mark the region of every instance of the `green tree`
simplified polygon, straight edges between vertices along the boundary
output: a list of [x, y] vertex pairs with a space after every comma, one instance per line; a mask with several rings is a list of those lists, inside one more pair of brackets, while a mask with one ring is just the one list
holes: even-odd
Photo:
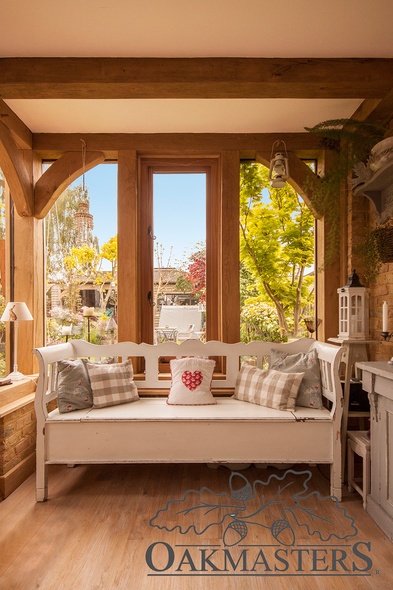
[[246, 304], [262, 300], [272, 302], [277, 312], [281, 338], [291, 333], [298, 334], [302, 308], [308, 303], [309, 289], [313, 280], [305, 276], [306, 269], [312, 266], [314, 259], [313, 215], [295, 191], [289, 186], [279, 189], [270, 189], [267, 169], [259, 164], [244, 163], [241, 167], [241, 197], [240, 222], [241, 262], [253, 278], [253, 282], [259, 291], [259, 296], [244, 300]]
[[186, 267], [183, 272], [185, 281], [191, 285], [191, 292], [196, 295], [201, 303], [205, 302], [206, 298], [206, 247], [204, 242], [200, 242], [195, 245], [195, 250], [189, 257], [186, 263]]
[[64, 260], [71, 250], [76, 244], [76, 231], [74, 225], [74, 216], [78, 209], [78, 205], [82, 196], [82, 186], [78, 186], [73, 189], [69, 188], [65, 190], [55, 202], [45, 221], [47, 256], [46, 260], [47, 270], [47, 278], [48, 282], [66, 284], [66, 271]]
[[[47, 264], [47, 285], [55, 284], [59, 285], [71, 312], [76, 312], [80, 304], [79, 290], [88, 283], [94, 283], [100, 295], [100, 309], [104, 312], [110, 299], [115, 296], [117, 276], [117, 236], [113, 237], [99, 249], [98, 238], [92, 235], [88, 238], [88, 243], [78, 244], [78, 230], [75, 226], [75, 215], [78, 211], [78, 206], [81, 201], [89, 203], [88, 190], [80, 185], [74, 188], [66, 189], [53, 206], [46, 220]], [[102, 270], [103, 260], [109, 261], [111, 269], [107, 270]]]
[[[94, 283], [98, 286], [100, 295], [100, 306], [102, 313], [106, 310], [108, 303], [117, 296], [117, 272], [118, 250], [118, 244], [117, 235], [108, 240], [101, 248], [99, 256], [100, 258], [100, 266], [97, 272]], [[111, 266], [110, 270], [102, 270], [101, 266], [103, 259], [109, 262]]]

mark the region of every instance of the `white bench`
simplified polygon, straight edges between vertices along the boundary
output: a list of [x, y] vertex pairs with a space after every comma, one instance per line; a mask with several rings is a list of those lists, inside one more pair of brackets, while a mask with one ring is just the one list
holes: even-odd
[[[98, 346], [79, 340], [72, 340], [67, 343], [34, 349], [39, 361], [39, 377], [35, 402], [37, 422], [37, 501], [47, 499], [47, 464], [129, 463], [161, 462], [174, 463], [330, 463], [330, 494], [341, 500], [341, 449], [340, 434], [342, 410], [342, 392], [339, 377], [341, 348], [309, 339], [301, 339], [293, 342], [283, 344], [263, 342], [228, 344], [214, 341], [205, 343], [191, 339], [179, 345], [168, 341], [157, 345], [126, 343]], [[280, 411], [231, 398], [239, 369], [241, 356], [254, 357], [258, 367], [265, 366], [272, 348], [284, 350], [289, 353], [304, 352], [316, 347], [320, 364], [325, 408], [318, 410], [296, 406], [295, 411]], [[136, 402], [102, 408], [90, 408], [62, 414], [56, 409], [48, 412], [47, 404], [56, 398], [56, 365], [59, 360], [86, 357], [98, 360], [107, 357], [115, 357], [120, 361], [132, 357], [136, 370], [135, 379], [141, 399]], [[172, 406], [165, 403], [171, 377], [159, 371], [163, 357], [202, 356], [216, 358], [216, 371], [213, 382], [213, 392], [217, 399], [217, 405], [201, 406]]]

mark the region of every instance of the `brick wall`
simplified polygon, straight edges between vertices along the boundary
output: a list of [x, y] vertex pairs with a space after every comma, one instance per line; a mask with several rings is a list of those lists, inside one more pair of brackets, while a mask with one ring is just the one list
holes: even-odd
[[[393, 357], [393, 336], [391, 341], [385, 342], [381, 338], [382, 324], [382, 304], [385, 299], [389, 306], [389, 331], [393, 333], [393, 263], [382, 264], [382, 266], [374, 283], [365, 283], [370, 289], [370, 337], [377, 342], [369, 345], [369, 359], [376, 361], [386, 361]], [[354, 197], [350, 193], [348, 201], [348, 275], [355, 267], [363, 283], [363, 266], [361, 257], [358, 250], [368, 231], [376, 226], [376, 218], [374, 205], [365, 197], [358, 196]]]
[[0, 476], [5, 475], [30, 455], [35, 452], [36, 440], [36, 424], [33, 401], [25, 406], [14, 411], [0, 418]]
[[35, 379], [27, 378], [21, 382], [5, 386], [0, 389], [0, 501], [6, 497], [34, 472], [35, 468], [36, 426], [34, 407], [35, 388], [36, 386]]

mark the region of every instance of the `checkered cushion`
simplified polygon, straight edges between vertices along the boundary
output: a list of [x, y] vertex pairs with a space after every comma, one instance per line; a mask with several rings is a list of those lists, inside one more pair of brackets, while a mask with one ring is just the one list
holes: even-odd
[[117, 363], [110, 365], [98, 365], [87, 361], [87, 367], [90, 379], [93, 396], [93, 407], [98, 408], [120, 404], [135, 401], [139, 399], [137, 388], [133, 380], [133, 374], [132, 361], [128, 360], [122, 363]]
[[260, 369], [251, 365], [243, 364], [238, 376], [235, 389], [234, 398], [245, 401], [280, 410], [294, 410], [296, 399], [304, 373], [285, 373], [271, 369], [265, 370]]

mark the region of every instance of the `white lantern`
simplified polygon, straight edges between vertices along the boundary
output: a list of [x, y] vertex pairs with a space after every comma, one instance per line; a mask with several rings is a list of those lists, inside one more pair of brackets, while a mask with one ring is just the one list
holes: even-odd
[[364, 340], [369, 338], [369, 290], [360, 283], [358, 276], [355, 271], [349, 277], [348, 282], [345, 286], [338, 289], [339, 299], [339, 338]]
[[[289, 174], [288, 157], [286, 149], [286, 143], [282, 140], [278, 140], [274, 142], [272, 148], [269, 172], [269, 179], [270, 183], [273, 188], [283, 188], [286, 184], [289, 178]], [[277, 149], [281, 142], [284, 146], [285, 150], [275, 153], [274, 158], [273, 155], [274, 149]]]

